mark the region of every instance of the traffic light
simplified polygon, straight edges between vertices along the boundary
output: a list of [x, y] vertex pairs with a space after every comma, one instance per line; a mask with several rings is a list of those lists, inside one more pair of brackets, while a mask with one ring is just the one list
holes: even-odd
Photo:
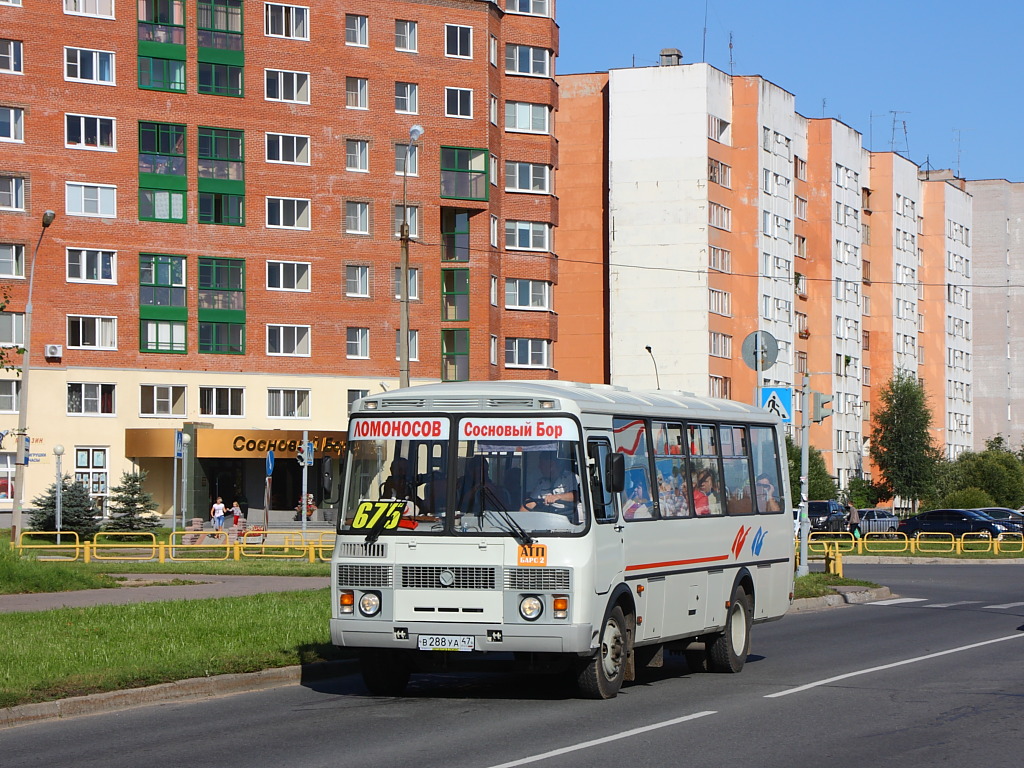
[[829, 416], [833, 414], [833, 408], [829, 405], [833, 400], [833, 396], [824, 394], [819, 392], [813, 392], [812, 422], [819, 423]]
[[306, 466], [307, 462], [306, 451], [306, 447], [304, 443], [301, 443], [297, 449], [296, 460], [300, 466]]

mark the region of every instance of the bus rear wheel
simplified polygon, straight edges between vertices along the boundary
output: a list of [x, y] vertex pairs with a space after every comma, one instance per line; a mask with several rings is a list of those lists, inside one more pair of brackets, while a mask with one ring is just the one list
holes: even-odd
[[727, 614], [725, 631], [708, 639], [708, 664], [712, 671], [719, 672], [737, 673], [741, 671], [750, 649], [750, 633], [752, 622], [752, 614], [748, 595], [742, 587], [738, 586], [734, 590]]
[[406, 652], [375, 648], [361, 650], [360, 657], [361, 674], [364, 682], [371, 694], [379, 696], [400, 696], [407, 686], [411, 672], [411, 666]]
[[600, 633], [598, 649], [578, 674], [577, 680], [579, 691], [584, 697], [594, 699], [607, 699], [614, 698], [620, 689], [625, 676], [627, 655], [629, 651], [629, 633], [626, 620], [621, 607], [617, 606], [606, 617]]

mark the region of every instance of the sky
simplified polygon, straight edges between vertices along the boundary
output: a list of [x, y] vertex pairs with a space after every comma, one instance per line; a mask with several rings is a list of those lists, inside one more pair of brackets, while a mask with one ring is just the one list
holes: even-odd
[[559, 74], [605, 71], [617, 68], [657, 65], [661, 48], [680, 48], [684, 63], [704, 61], [729, 74], [759, 75], [795, 95], [797, 112], [807, 117], [834, 117], [862, 133], [864, 146], [875, 151], [895, 150], [923, 167], [955, 169], [966, 179], [1002, 178], [1024, 182], [1024, 101], [1016, 85], [1024, 76], [1024, 4], [1018, 0], [634, 0], [556, 0], [556, 15], [560, 29]]

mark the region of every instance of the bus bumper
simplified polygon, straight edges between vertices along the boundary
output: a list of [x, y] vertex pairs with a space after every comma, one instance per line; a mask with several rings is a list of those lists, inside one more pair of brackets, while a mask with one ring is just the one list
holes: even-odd
[[420, 636], [472, 637], [474, 652], [527, 652], [588, 654], [596, 645], [596, 633], [592, 624], [498, 624], [494, 625], [418, 622], [385, 622], [368, 620], [332, 618], [330, 622], [331, 638], [334, 645], [355, 648], [363, 647], [418, 650]]

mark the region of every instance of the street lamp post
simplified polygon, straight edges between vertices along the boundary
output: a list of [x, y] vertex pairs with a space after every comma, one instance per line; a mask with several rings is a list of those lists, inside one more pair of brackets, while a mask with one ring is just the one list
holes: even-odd
[[400, 327], [399, 331], [400, 387], [404, 388], [410, 386], [409, 375], [409, 294], [408, 290], [410, 229], [408, 219], [407, 192], [408, 169], [410, 161], [412, 144], [424, 134], [423, 126], [417, 124], [409, 128], [409, 142], [406, 146], [405, 161], [403, 167], [403, 193], [402, 222], [400, 228], [401, 254], [400, 271]]
[[53, 453], [55, 457], [55, 472], [56, 476], [55, 493], [55, 519], [57, 534], [57, 545], [60, 546], [61, 542], [62, 520], [62, 496], [63, 486], [62, 457], [65, 450], [63, 445], [58, 444], [53, 447]]
[[32, 302], [34, 282], [34, 272], [37, 255], [47, 228], [52, 224], [56, 215], [53, 210], [46, 210], [42, 215], [40, 236], [34, 249], [29, 268], [28, 294], [24, 312], [23, 335], [23, 350], [18, 410], [17, 447], [12, 513], [11, 538], [11, 546], [18, 546], [18, 533], [21, 527], [22, 499], [24, 488], [25, 469], [29, 459], [27, 430], [29, 379], [31, 364], [31, 327], [33, 306]]
[[184, 531], [187, 528], [186, 517], [188, 506], [188, 474], [189, 470], [188, 459], [188, 448], [191, 441], [191, 435], [186, 432], [182, 434], [182, 492], [181, 497], [182, 527]]

